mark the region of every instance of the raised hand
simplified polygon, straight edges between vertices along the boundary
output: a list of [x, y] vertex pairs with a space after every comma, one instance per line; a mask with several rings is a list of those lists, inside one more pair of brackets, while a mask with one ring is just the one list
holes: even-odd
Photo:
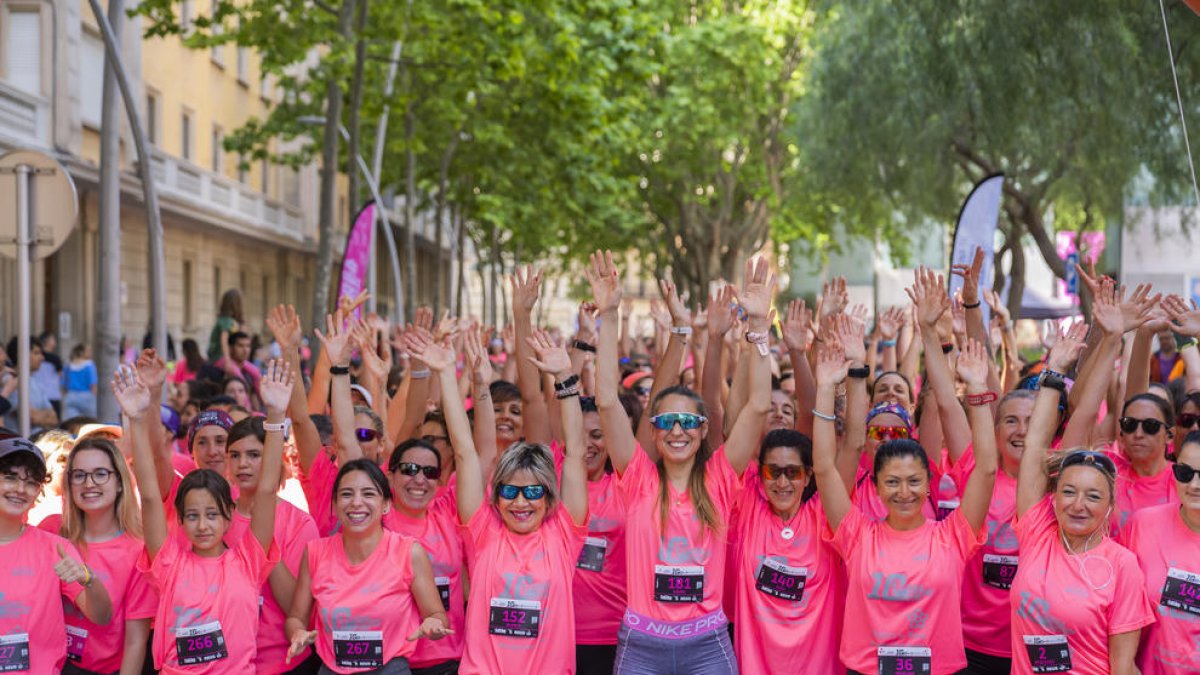
[[385, 349], [383, 355], [379, 354], [378, 343], [378, 335], [375, 329], [364, 322], [360, 322], [352, 328], [353, 338], [359, 349], [363, 365], [366, 369], [377, 382], [386, 382], [391, 370], [391, 356], [390, 349]]
[[130, 366], [121, 366], [115, 373], [111, 384], [115, 399], [127, 417], [134, 420], [139, 419], [144, 416], [150, 407], [150, 391], [138, 373]]
[[455, 354], [452, 348], [446, 343], [434, 343], [432, 337], [427, 331], [413, 330], [405, 334], [405, 342], [407, 350], [426, 365], [431, 371], [440, 372], [448, 368], [453, 368], [455, 364]]
[[906, 320], [906, 310], [902, 307], [893, 307], [884, 311], [877, 321], [878, 328], [881, 339], [889, 341], [896, 340], [900, 330], [903, 326]]
[[739, 296], [740, 304], [750, 318], [767, 318], [770, 309], [777, 283], [777, 277], [770, 271], [770, 262], [765, 258], [759, 257], [747, 260], [745, 266], [745, 281]]
[[962, 295], [962, 303], [968, 305], [979, 304], [979, 286], [982, 267], [985, 257], [985, 253], [981, 247], [976, 247], [971, 264], [952, 264], [951, 269], [952, 274], [963, 278]]
[[[1150, 284], [1139, 284], [1129, 298], [1125, 299], [1125, 286], [1117, 287], [1114, 296], [1116, 302], [1120, 307], [1123, 323], [1122, 331], [1127, 332], [1140, 328], [1154, 317], [1152, 311], [1157, 305], [1161, 298], [1161, 294], [1150, 295], [1151, 288]], [[1115, 282], [1106, 278], [1101, 286], [1100, 294], [1107, 294], [1110, 288], [1115, 286]]]
[[326, 332], [322, 333], [319, 329], [314, 331], [328, 357], [331, 364], [336, 365], [343, 365], [349, 363], [352, 355], [354, 344], [351, 334], [356, 323], [352, 320], [338, 319], [332, 315], [326, 314]]
[[282, 354], [288, 357], [295, 355], [300, 348], [303, 333], [300, 320], [293, 306], [279, 304], [271, 310], [266, 318], [266, 324], [280, 346]]
[[597, 337], [596, 321], [597, 307], [595, 303], [588, 301], [580, 302], [577, 318], [577, 328], [576, 340], [590, 344], [595, 344]]
[[809, 346], [808, 341], [812, 318], [811, 311], [807, 309], [806, 304], [803, 299], [789, 301], [786, 315], [781, 325], [784, 343], [790, 351], [806, 352]]
[[438, 322], [433, 331], [434, 341], [440, 342], [448, 338], [454, 338], [459, 334], [460, 330], [459, 321], [457, 317], [451, 317], [448, 309], [443, 311], [443, 316]]
[[260, 382], [259, 389], [259, 395], [268, 412], [282, 415], [286, 413], [295, 379], [295, 374], [291, 369], [287, 360], [271, 360], [267, 365]]
[[540, 270], [535, 270], [532, 265], [527, 265], [523, 271], [519, 265], [510, 279], [512, 295], [512, 306], [514, 313], [521, 312], [526, 314], [530, 313], [539, 296], [542, 274]]
[[590, 256], [589, 263], [585, 268], [585, 275], [591, 287], [597, 313], [601, 314], [617, 311], [620, 307], [621, 314], [627, 318], [632, 314], [632, 304], [628, 302], [622, 303], [622, 290], [619, 271], [613, 262], [611, 250], [602, 252], [598, 250]]
[[708, 316], [708, 332], [710, 336], [721, 337], [728, 333], [737, 318], [735, 289], [731, 285], [727, 284], [718, 289], [711, 297], [707, 312]]
[[1055, 343], [1051, 348], [1046, 362], [1049, 369], [1059, 373], [1067, 373], [1078, 358], [1084, 347], [1088, 329], [1087, 323], [1080, 321], [1073, 324]]
[[951, 297], [952, 330], [955, 335], [966, 335], [966, 317], [964, 303], [959, 297]]
[[571, 374], [571, 365], [569, 356], [566, 350], [562, 347], [555, 345], [551, 336], [546, 330], [535, 330], [531, 336], [525, 339], [536, 354], [528, 358], [540, 371], [554, 376], [559, 380], [564, 379]]
[[1075, 269], [1078, 277], [1090, 291], [1094, 297], [1100, 289], [1102, 280], [1106, 278], [1096, 274], [1094, 266], [1094, 261], [1089, 261], [1089, 270], [1085, 271], [1083, 267], [1077, 263]]
[[154, 349], [145, 349], [139, 355], [136, 362], [136, 366], [141, 379], [150, 390], [157, 390], [162, 387], [166, 380], [167, 374], [166, 364]]
[[423, 638], [434, 640], [439, 640], [455, 632], [446, 626], [440, 617], [436, 616], [431, 616], [423, 620], [415, 632], [407, 637], [407, 641], [411, 642]]
[[59, 559], [54, 566], [54, 570], [56, 574], [63, 583], [73, 583], [77, 582], [82, 583], [93, 578], [91, 574], [83, 563], [67, 555], [63, 545], [60, 543], [56, 545]]
[[947, 293], [943, 276], [925, 267], [921, 267], [916, 270], [913, 286], [907, 288], [906, 292], [915, 306], [919, 325], [924, 329], [933, 329], [937, 322], [950, 306], [950, 299]]
[[830, 317], [832, 330], [841, 346], [845, 357], [849, 362], [866, 363], [866, 352], [864, 340], [865, 336], [865, 325], [861, 322], [844, 313]]
[[413, 324], [417, 327], [433, 333], [433, 310], [428, 306], [418, 306], [414, 313]]
[[651, 299], [650, 304], [650, 317], [656, 325], [663, 330], [669, 329], [671, 322], [670, 313], [658, 299]]
[[492, 366], [487, 354], [482, 327], [477, 326], [465, 333], [463, 345], [465, 360], [471, 371], [473, 382], [477, 384], [487, 383], [491, 381], [492, 371]]
[[850, 365], [850, 361], [847, 357], [842, 345], [834, 335], [828, 333], [818, 345], [814, 374], [815, 380], [818, 386], [836, 386], [846, 379]]
[[967, 339], [958, 357], [956, 366], [958, 375], [969, 387], [986, 388], [989, 371], [989, 364], [990, 358], [985, 347], [974, 339]]
[[678, 326], [691, 326], [691, 313], [681, 299], [673, 282], [665, 279], [659, 279], [659, 285], [665, 306], [670, 318], [671, 325]]
[[356, 297], [352, 298], [345, 296], [340, 297], [338, 311], [341, 315], [343, 319], [349, 319], [353, 312], [359, 308], [370, 296], [369, 290], [362, 290]]
[[1002, 302], [999, 294], [989, 289], [983, 289], [983, 298], [990, 308], [993, 315], [1001, 317], [1006, 326], [1011, 320], [1011, 315], [1006, 305]]
[[849, 301], [845, 277], [835, 276], [828, 282], [823, 284], [821, 297], [818, 308], [822, 317], [843, 312]]
[[1200, 312], [1195, 301], [1188, 302], [1178, 295], [1170, 295], [1162, 301], [1162, 308], [1170, 319], [1172, 323], [1172, 327], [1176, 332], [1193, 337], [1200, 335]]

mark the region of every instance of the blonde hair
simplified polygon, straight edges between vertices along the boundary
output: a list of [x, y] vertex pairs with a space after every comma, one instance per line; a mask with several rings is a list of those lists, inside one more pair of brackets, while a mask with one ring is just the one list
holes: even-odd
[[502, 453], [493, 474], [491, 484], [491, 503], [495, 508], [499, 502], [499, 487], [506, 482], [516, 473], [522, 470], [528, 471], [546, 491], [545, 499], [548, 515], [561, 500], [553, 456], [546, 446], [534, 443], [518, 442], [513, 444]]
[[88, 450], [100, 451], [107, 455], [119, 482], [116, 500], [113, 506], [119, 530], [141, 540], [143, 535], [139, 508], [133, 493], [133, 486], [131, 475], [122, 455], [112, 442], [106, 439], [89, 438], [81, 441], [72, 448], [68, 456], [66, 467], [61, 477], [64, 505], [60, 530], [60, 535], [69, 540], [82, 550], [87, 547], [84, 539], [86, 514], [74, 501], [70, 488], [70, 475], [76, 455], [80, 452]]

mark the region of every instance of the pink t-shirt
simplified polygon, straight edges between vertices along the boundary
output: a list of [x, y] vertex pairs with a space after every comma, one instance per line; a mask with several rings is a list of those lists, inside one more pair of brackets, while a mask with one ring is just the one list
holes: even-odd
[[1195, 594], [1200, 587], [1200, 535], [1190, 529], [1182, 520], [1178, 506], [1167, 504], [1144, 509], [1134, 514], [1121, 533], [1121, 540], [1135, 555], [1144, 576], [1146, 594], [1155, 607], [1158, 621], [1144, 630], [1136, 663], [1144, 675], [1174, 675], [1200, 672], [1200, 598]]
[[449, 627], [456, 632], [439, 640], [420, 640], [410, 659], [413, 668], [422, 668], [461, 658], [465, 639], [464, 575], [464, 549], [457, 518], [455, 489], [447, 487], [440, 489], [429, 505], [424, 518], [416, 519], [407, 516], [394, 506], [383, 516], [383, 526], [387, 529], [418, 540], [431, 559], [435, 579], [443, 605], [447, 612]]
[[961, 619], [961, 585], [965, 566], [984, 540], [983, 531], [975, 532], [958, 509], [942, 522], [929, 520], [914, 530], [898, 531], [884, 523], [875, 521], [858, 508], [851, 508], [832, 538], [833, 545], [846, 562], [848, 589], [840, 657], [847, 667], [865, 673], [878, 672], [880, 660], [911, 658], [915, 664], [929, 664], [928, 671], [917, 665], [915, 672], [942, 675], [956, 672], [966, 666]]
[[[284, 632], [288, 608], [281, 607], [277, 601], [268, 581], [264, 582], [260, 590], [260, 621], [258, 629], [255, 671], [258, 675], [276, 675], [292, 669], [309, 655], [308, 649], [292, 659], [290, 665], [283, 663], [291, 643]], [[281, 561], [293, 576], [297, 575], [308, 542], [318, 538], [317, 529], [310, 516], [283, 500], [276, 499], [274, 545], [279, 548]], [[229, 529], [225, 536], [225, 542], [235, 542], [246, 536], [250, 529], [250, 518], [235, 510]]]
[[331, 457], [327, 448], [321, 448], [308, 471], [301, 474], [300, 480], [309, 508], [309, 514], [313, 517], [321, 537], [327, 537], [337, 531], [339, 523], [332, 507], [333, 486], [339, 469], [336, 463]]
[[[743, 483], [720, 448], [715, 451], [706, 466], [705, 485], [720, 521], [717, 531], [704, 528], [695, 516], [689, 494], [668, 485], [668, 520], [664, 532], [661, 526], [659, 502], [660, 483], [656, 466], [639, 447], [626, 469], [617, 479], [617, 491], [627, 508], [626, 541], [628, 608], [636, 613], [658, 620], [675, 623], [700, 618], [722, 609], [726, 568], [728, 517]], [[688, 590], [675, 601], [659, 601], [675, 582], [683, 582]], [[688, 596], [698, 597], [699, 601], [683, 601]], [[694, 586], [700, 580], [700, 589]]]
[[[820, 499], [814, 494], [787, 523], [772, 511], [758, 474], [747, 475], [745, 490], [738, 509], [734, 529], [740, 534], [735, 556], [736, 570], [735, 651], [742, 672], [766, 675], [796, 672], [797, 664], [804, 664], [804, 673], [839, 673], [845, 671], [838, 658], [845, 585], [845, 576], [841, 561], [824, 536], [828, 530]], [[791, 530], [792, 538], [784, 538], [785, 527]]]
[[259, 542], [247, 529], [246, 534], [217, 557], [209, 558], [196, 555], [185, 537], [169, 536], [152, 563], [144, 555], [138, 562], [138, 568], [147, 574], [160, 594], [153, 639], [154, 665], [164, 673], [231, 673], [252, 671], [256, 650], [260, 589], [279, 560], [279, 551], [273, 542], [269, 552], [264, 552]]
[[1152, 476], [1140, 476], [1129, 461], [1117, 451], [1115, 446], [1107, 454], [1112, 457], [1117, 467], [1116, 494], [1116, 512], [1111, 520], [1111, 534], [1115, 537], [1132, 515], [1141, 509], [1164, 504], [1180, 504], [1170, 463], [1166, 463], [1158, 473]]
[[[606, 472], [598, 481], [588, 481], [589, 520], [587, 537], [577, 565], [573, 593], [576, 616], [576, 643], [584, 645], [615, 645], [624, 612], [627, 605], [626, 592], [625, 512], [623, 503], [616, 491], [616, 477]], [[565, 458], [561, 447], [556, 441], [551, 446], [560, 482], [562, 465]]]
[[1050, 663], [1063, 660], [1062, 650], [1067, 649], [1073, 673], [1109, 673], [1109, 636], [1139, 629], [1154, 622], [1153, 608], [1146, 596], [1144, 577], [1133, 554], [1107, 537], [1086, 554], [1070, 556], [1064, 547], [1053, 509], [1051, 494], [1016, 520], [1015, 528], [1021, 551], [1021, 560], [1010, 591], [1012, 631], [1012, 672], [1021, 675], [1034, 673], [1030, 655]]
[[394, 659], [411, 657], [417, 643], [406, 640], [420, 625], [420, 616], [412, 591], [413, 574], [411, 560], [414, 539], [384, 529], [379, 543], [366, 560], [354, 565], [346, 557], [342, 533], [313, 541], [308, 544], [308, 560], [317, 620], [317, 652], [325, 666], [337, 673], [354, 673], [378, 668]]
[[80, 553], [66, 539], [34, 527], [26, 527], [15, 541], [0, 545], [0, 669], [9, 666], [15, 671], [17, 664], [27, 660], [28, 667], [23, 669], [35, 673], [58, 673], [67, 659], [66, 632], [62, 598], [74, 602], [83, 589], [78, 583], [64, 584], [56, 574], [53, 567], [60, 559], [56, 546], [62, 545], [68, 556], [81, 561]]
[[[157, 595], [145, 575], [137, 569], [137, 563], [144, 551], [144, 543], [123, 532], [120, 536], [105, 542], [89, 543], [82, 552], [84, 561], [108, 592], [113, 608], [112, 620], [106, 625], [100, 626], [88, 620], [70, 603], [64, 603], [65, 620], [68, 632], [68, 656], [78, 667], [95, 672], [113, 672], [120, 669], [127, 621], [154, 618], [158, 602]], [[61, 523], [61, 516], [50, 516], [39, 525], [40, 529], [57, 534]]]
[[470, 627], [459, 672], [463, 675], [526, 675], [530, 673], [551, 673], [571, 675], [575, 672], [575, 614], [572, 599], [572, 582], [587, 529], [574, 523], [561, 503], [547, 516], [538, 530], [527, 535], [515, 534], [506, 527], [492, 506], [484, 503], [465, 526], [464, 538], [469, 538], [474, 557], [466, 623]]
[[[986, 518], [986, 540], [981, 548], [968, 563], [964, 578], [962, 612], [964, 644], [967, 649], [995, 656], [1009, 658], [1011, 654], [1009, 589], [1019, 561], [1017, 538], [1012, 525], [1016, 510], [1017, 481], [1000, 470], [996, 477], [992, 498]], [[973, 449], [969, 449], [949, 473], [958, 485], [965, 485], [975, 466]]]

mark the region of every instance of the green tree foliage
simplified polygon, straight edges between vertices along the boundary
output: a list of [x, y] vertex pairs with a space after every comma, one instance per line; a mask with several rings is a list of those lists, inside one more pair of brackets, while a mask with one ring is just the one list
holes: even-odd
[[[821, 195], [826, 210], [855, 233], [883, 230], [884, 236], [899, 240], [925, 230], [923, 222], [950, 223], [974, 181], [999, 170], [1007, 175], [1001, 224], [1013, 274], [1010, 304], [1017, 305], [1024, 284], [1020, 240], [1031, 237], [1055, 274], [1065, 274], [1046, 218], [1051, 209], [1062, 215], [1057, 226], [1098, 227], [1107, 219], [1119, 219], [1135, 177], [1154, 175], [1150, 198], [1161, 201], [1176, 200], [1190, 192], [1157, 0], [1096, 0], [1092, 2], [1046, 2], [1042, 0], [911, 0], [907, 2], [852, 1], [841, 3], [817, 40], [809, 93], [798, 108], [798, 125], [810, 193]], [[1200, 31], [1200, 22], [1180, 3], [1168, 2], [1182, 83], [1194, 81], [1198, 55], [1192, 43]]]

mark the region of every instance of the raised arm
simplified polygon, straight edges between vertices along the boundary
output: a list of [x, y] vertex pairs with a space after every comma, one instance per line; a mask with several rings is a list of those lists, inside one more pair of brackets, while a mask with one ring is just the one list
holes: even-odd
[[813, 448], [814, 476], [817, 483], [818, 491], [830, 528], [835, 531], [852, 507], [848, 485], [838, 467], [837, 435], [834, 423], [836, 390], [839, 384], [846, 379], [849, 365], [841, 345], [835, 338], [818, 344], [815, 372], [817, 387], [814, 413]]
[[497, 447], [495, 423], [495, 413], [490, 395], [491, 371], [492, 367], [486, 349], [486, 342], [482, 327], [477, 326], [465, 333], [463, 343], [465, 359], [471, 370], [471, 379], [469, 385], [472, 389], [473, 409], [473, 424], [472, 435], [484, 475], [490, 475], [494, 468], [497, 457]]
[[725, 443], [725, 454], [738, 475], [742, 473], [756, 454], [770, 404], [771, 383], [768, 344], [770, 328], [775, 314], [771, 307], [778, 278], [770, 271], [768, 260], [761, 258], [746, 261], [745, 283], [739, 300], [748, 316], [749, 326], [748, 339], [752, 341], [752, 347], [743, 351], [743, 358], [748, 359], [748, 395], [747, 402], [734, 424]]
[[809, 347], [808, 340], [811, 323], [811, 313], [807, 308], [803, 299], [789, 302], [786, 317], [781, 325], [783, 341], [793, 368], [793, 377], [795, 382], [796, 430], [811, 436], [813, 420], [812, 412], [815, 402], [816, 385], [807, 354]]
[[902, 307], [891, 307], [884, 311], [878, 319], [879, 333], [882, 345], [882, 367], [885, 372], [897, 370], [899, 361], [898, 356], [897, 343], [901, 329], [904, 327], [906, 319], [906, 310]]
[[[166, 364], [154, 349], [145, 349], [139, 355], [136, 361], [138, 376], [147, 388], [152, 402], [162, 401], [162, 388], [167, 376]], [[172, 461], [173, 445], [163, 440], [155, 425], [148, 425], [146, 429], [147, 439], [155, 464], [156, 475], [161, 486], [169, 491], [174, 479], [174, 467]]]
[[[622, 474], [631, 462], [636, 451], [636, 443], [629, 418], [619, 400], [618, 329], [622, 290], [619, 271], [614, 264], [611, 251], [596, 251], [591, 257], [585, 273], [591, 287], [599, 319], [597, 346], [596, 403], [609, 458], [618, 474]], [[645, 411], [642, 416], [648, 416], [650, 411]]]
[[[659, 284], [670, 319], [670, 325], [665, 352], [655, 366], [653, 379], [654, 383], [651, 390], [649, 400], [651, 404], [663, 390], [678, 384], [683, 359], [692, 330], [690, 312], [681, 300], [673, 283], [667, 280], [660, 280]], [[647, 409], [641, 417], [637, 431], [637, 438], [643, 448], [653, 460], [658, 458], [653, 439], [653, 433], [649, 419], [651, 415]]]
[[151, 403], [149, 390], [133, 368], [121, 366], [112, 380], [112, 390], [125, 418], [129, 420], [134, 472], [141, 501], [144, 541], [149, 559], [152, 563], [169, 535], [165, 509], [149, 438], [150, 411]]
[[333, 376], [331, 388], [331, 400], [334, 443], [337, 449], [339, 466], [347, 462], [363, 456], [355, 434], [354, 414], [350, 385], [349, 364], [354, 345], [352, 337], [353, 323], [346, 323], [339, 317], [326, 315], [326, 333], [316, 330], [316, 335], [322, 344], [322, 352], [329, 355], [332, 368], [345, 369], [344, 374]]
[[[985, 254], [981, 247], [976, 247], [971, 265], [952, 265], [952, 273], [963, 278], [962, 297], [962, 307], [964, 311], [967, 336], [988, 348], [989, 355], [993, 353], [990, 348], [989, 330], [983, 319], [980, 292], [981, 275]], [[1001, 387], [999, 371], [990, 357], [987, 363], [989, 369], [987, 387], [994, 392], [998, 392]]]
[[[846, 410], [845, 429], [839, 454], [839, 466], [843, 466], [841, 458], [847, 454], [852, 455], [857, 466], [857, 460], [866, 440], [866, 420], [870, 406], [870, 398], [867, 389], [867, 377], [849, 377], [846, 381]], [[865, 323], [845, 313], [840, 313], [827, 318], [832, 333], [840, 344], [849, 363], [849, 368], [862, 368], [865, 364], [866, 352], [864, 344]]]
[[295, 374], [284, 360], [271, 360], [267, 366], [260, 383], [260, 394], [266, 407], [265, 438], [259, 481], [251, 512], [250, 529], [265, 551], [270, 549], [274, 533], [277, 495], [281, 480], [285, 434], [283, 429], [272, 430], [271, 425], [279, 425], [284, 422], [294, 384]]
[[266, 324], [280, 346], [282, 355], [291, 371], [296, 374], [296, 383], [291, 389], [287, 411], [291, 418], [294, 440], [299, 457], [301, 470], [307, 474], [321, 449], [321, 441], [319, 433], [309, 414], [306, 398], [300, 375], [301, 368], [299, 351], [302, 337], [301, 322], [292, 305], [278, 305], [266, 316]]
[[724, 443], [724, 404], [723, 397], [725, 385], [723, 361], [725, 334], [732, 328], [736, 315], [734, 290], [731, 285], [725, 285], [711, 297], [707, 312], [707, 328], [708, 336], [705, 361], [706, 366], [701, 375], [701, 393], [709, 419], [709, 442], [718, 446]]
[[[1043, 375], [1043, 384], [1037, 393], [1026, 438], [1018, 476], [1017, 507], [1017, 516], [1022, 517], [1033, 506], [1045, 497], [1049, 483], [1044, 464], [1058, 423], [1059, 391], [1044, 384], [1047, 375]], [[1078, 321], [1051, 348], [1045, 365], [1049, 370], [1059, 373], [1066, 373], [1082, 351], [1087, 333], [1087, 324]]]
[[983, 397], [978, 400], [972, 399], [990, 392], [995, 396], [994, 382], [989, 382], [991, 356], [984, 344], [969, 338], [964, 345], [957, 362], [957, 372], [966, 384], [967, 406], [976, 464], [963, 490], [961, 510], [973, 530], [978, 530], [984, 525], [991, 499], [999, 461], [996, 445], [993, 418], [989, 397]]
[[515, 351], [518, 385], [521, 393], [524, 435], [526, 441], [536, 443], [550, 443], [551, 434], [547, 408], [541, 387], [542, 381], [538, 372], [530, 360], [532, 353], [527, 341], [532, 333], [532, 310], [539, 297], [542, 273], [527, 265], [523, 272], [519, 267], [510, 279], [515, 336]]
[[436, 344], [431, 341], [431, 337], [420, 332], [410, 332], [406, 337], [406, 344], [410, 352], [420, 357], [437, 377], [441, 385], [442, 403], [447, 431], [455, 456], [458, 513], [460, 521], [465, 524], [469, 521], [483, 504], [485, 495], [483, 473], [479, 457], [474, 444], [462, 397], [459, 391], [455, 374], [455, 355], [448, 343]]
[[541, 372], [552, 376], [561, 414], [565, 439], [560, 491], [563, 504], [575, 524], [579, 526], [586, 524], [588, 515], [588, 497], [585, 455], [586, 449], [579, 395], [580, 385], [577, 381], [569, 386], [562, 387], [573, 374], [569, 357], [565, 349], [555, 346], [549, 334], [544, 331], [537, 331], [527, 340], [535, 356], [531, 361]]
[[1099, 424], [1098, 416], [1101, 403], [1105, 400], [1113, 374], [1112, 365], [1121, 354], [1123, 332], [1125, 326], [1121, 304], [1124, 292], [1106, 279], [1094, 295], [1092, 310], [1093, 324], [1100, 334], [1100, 339], [1086, 361], [1086, 367], [1081, 367], [1073, 389], [1075, 404], [1063, 433], [1063, 447], [1068, 448], [1087, 445], [1091, 434]]
[[[936, 324], [949, 307], [950, 301], [947, 295], [943, 277], [926, 268], [921, 268], [916, 271], [914, 285], [906, 290], [917, 309], [922, 338], [924, 345], [927, 378], [937, 401], [944, 436], [951, 463], [957, 462], [970, 443], [971, 435], [966, 415], [957, 400], [954, 376], [939, 342]], [[930, 448], [931, 452], [935, 453], [941, 448]]]

